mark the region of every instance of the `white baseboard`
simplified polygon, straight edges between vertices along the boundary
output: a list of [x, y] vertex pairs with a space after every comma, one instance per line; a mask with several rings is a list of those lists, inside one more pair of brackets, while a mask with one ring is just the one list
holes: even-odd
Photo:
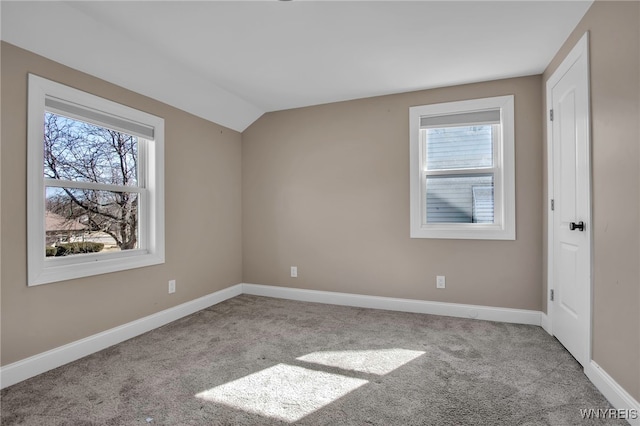
[[81, 358], [174, 321], [181, 318], [231, 298], [242, 294], [242, 283], [233, 286], [145, 317], [85, 338], [13, 363], [0, 368], [0, 389], [4, 388]]
[[482, 306], [440, 302], [363, 295], [301, 289], [244, 283], [242, 293], [247, 294], [310, 302], [388, 310], [476, 319], [512, 323], [534, 325], [541, 326], [541, 311], [536, 311]]
[[[243, 288], [243, 294], [247, 294], [301, 301], [408, 312], [457, 317], [541, 326], [546, 331], [551, 334], [551, 324], [547, 315], [539, 311], [513, 309], [428, 301], [371, 296], [345, 293], [331, 292], [244, 283]], [[585, 374], [612, 405], [617, 409], [628, 410], [625, 414], [632, 418], [627, 419], [632, 426], [640, 426], [640, 404], [632, 397], [612, 378], [593, 361], [585, 367]]]
[[548, 334], [553, 335], [549, 318], [544, 312], [541, 312], [541, 326]]
[[636, 400], [625, 390], [604, 370], [593, 360], [585, 366], [584, 371], [587, 376], [596, 387], [615, 408], [619, 410], [627, 410], [624, 414], [630, 425], [635, 426], [640, 426], [640, 403]]
[[185, 303], [111, 329], [13, 363], [0, 368], [0, 389], [7, 387], [139, 335], [243, 293], [285, 299], [359, 307], [448, 316], [515, 323], [537, 325], [541, 325], [541, 312], [534, 311], [416, 300], [361, 295], [250, 284], [239, 284]]
[[[320, 303], [407, 312], [466, 318], [541, 326], [550, 333], [550, 323], [546, 314], [536, 311], [417, 300], [300, 289], [244, 283], [233, 286], [123, 325], [19, 361], [0, 368], [0, 389], [30, 378], [144, 333], [231, 298], [244, 294]], [[632, 426], [640, 426], [640, 403], [629, 394], [595, 362], [591, 361], [585, 368], [585, 374], [616, 409], [628, 410], [631, 415], [637, 414], [636, 418], [627, 419]]]

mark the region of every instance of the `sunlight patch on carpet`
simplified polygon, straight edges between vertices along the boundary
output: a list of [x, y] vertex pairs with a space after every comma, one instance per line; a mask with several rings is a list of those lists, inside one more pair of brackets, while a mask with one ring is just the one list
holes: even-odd
[[325, 351], [311, 353], [297, 358], [297, 360], [302, 361], [359, 372], [381, 375], [387, 374], [394, 370], [424, 354], [426, 352], [394, 348], [393, 349], [365, 350]]
[[194, 395], [207, 401], [223, 404], [234, 408], [288, 422], [295, 422], [367, 383], [369, 381], [283, 364], [279, 364], [274, 366]]

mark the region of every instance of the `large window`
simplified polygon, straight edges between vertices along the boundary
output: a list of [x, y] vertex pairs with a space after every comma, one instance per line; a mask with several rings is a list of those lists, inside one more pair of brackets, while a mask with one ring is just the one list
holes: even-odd
[[164, 262], [163, 177], [163, 145], [164, 123], [163, 119], [30, 74], [29, 78], [28, 169], [28, 220], [29, 286], [151, 265]]
[[411, 238], [506, 239], [515, 239], [515, 184], [514, 161], [514, 109], [513, 95], [492, 98], [410, 107], [411, 215]]

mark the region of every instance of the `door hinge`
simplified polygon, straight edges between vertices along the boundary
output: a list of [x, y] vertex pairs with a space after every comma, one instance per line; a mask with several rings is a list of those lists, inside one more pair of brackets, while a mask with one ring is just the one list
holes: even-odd
[[550, 301], [554, 301], [554, 289], [550, 289]]
[[553, 199], [551, 199], [551, 210], [554, 211], [555, 209], [555, 200]]
[[549, 110], [550, 121], [553, 121], [554, 119], [554, 110], [552, 109]]

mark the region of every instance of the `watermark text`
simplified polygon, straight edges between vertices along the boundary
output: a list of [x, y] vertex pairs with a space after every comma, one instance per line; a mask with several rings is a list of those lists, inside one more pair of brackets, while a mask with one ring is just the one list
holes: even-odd
[[592, 409], [579, 409], [582, 419], [615, 419], [634, 420], [640, 418], [640, 414], [638, 409], [596, 409], [590, 408]]

